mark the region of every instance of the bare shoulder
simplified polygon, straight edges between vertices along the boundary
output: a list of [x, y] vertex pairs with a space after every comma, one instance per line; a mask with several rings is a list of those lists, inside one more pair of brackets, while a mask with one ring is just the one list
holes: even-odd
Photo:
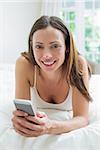
[[27, 78], [27, 81], [28, 79], [31, 85], [33, 83], [33, 79], [32, 76], [33, 78], [34, 69], [34, 65], [29, 62], [24, 56], [20, 56], [16, 61], [16, 63], [15, 67], [16, 65], [15, 69], [16, 67], [15, 71], [16, 75], [18, 72], [18, 74], [22, 74], [23, 77]]
[[16, 65], [17, 69], [24, 71], [22, 72], [28, 74], [28, 70], [30, 73], [31, 69], [32, 71], [34, 67], [24, 56], [20, 56], [16, 61]]

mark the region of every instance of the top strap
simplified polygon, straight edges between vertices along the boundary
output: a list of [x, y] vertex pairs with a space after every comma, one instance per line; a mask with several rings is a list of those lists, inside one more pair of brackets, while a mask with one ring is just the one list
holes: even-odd
[[36, 87], [36, 78], [37, 68], [35, 64], [34, 75], [34, 87]]

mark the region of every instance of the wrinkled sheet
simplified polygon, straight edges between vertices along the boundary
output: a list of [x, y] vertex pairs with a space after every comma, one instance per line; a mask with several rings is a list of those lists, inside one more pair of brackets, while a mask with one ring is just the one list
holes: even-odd
[[[86, 127], [63, 134], [59, 135], [43, 135], [35, 138], [27, 138], [20, 135], [14, 131], [11, 120], [12, 116], [12, 111], [15, 109], [13, 103], [11, 103], [4, 106], [0, 107], [0, 150], [56, 150], [54, 149], [63, 150], [67, 150], [65, 149], [72, 150], [97, 150], [99, 149], [100, 141], [100, 117], [98, 113], [98, 115], [94, 114], [92, 108], [90, 111], [90, 124]], [[47, 112], [46, 112], [51, 119], [62, 120], [68, 119], [69, 118], [71, 114], [69, 112], [65, 112], [56, 110], [48, 111], [47, 109]]]
[[[99, 150], [100, 144], [100, 75], [92, 75], [92, 77], [90, 81], [90, 92], [92, 95], [94, 99], [93, 103], [90, 104], [90, 113], [89, 111], [90, 119], [90, 123], [87, 127], [72, 131], [72, 132], [67, 133], [59, 135], [44, 135], [39, 137], [33, 138], [26, 138], [16, 133], [13, 128], [11, 121], [12, 116], [12, 112], [14, 108], [12, 101], [14, 94], [14, 66], [9, 65], [8, 67], [6, 63], [6, 65], [1, 65], [0, 70], [0, 150], [57, 150]], [[48, 115], [51, 119], [64, 120], [69, 119], [71, 114], [66, 112], [54, 110], [45, 110]]]

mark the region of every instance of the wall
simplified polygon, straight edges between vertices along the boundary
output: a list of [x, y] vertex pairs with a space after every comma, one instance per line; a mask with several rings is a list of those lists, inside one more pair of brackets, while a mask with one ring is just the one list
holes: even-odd
[[0, 1], [0, 63], [15, 63], [15, 61], [19, 55], [21, 51], [22, 51], [26, 50], [28, 46], [27, 47], [28, 36], [32, 25], [36, 19], [36, 18], [40, 16], [41, 8], [41, 0], [34, 1], [36, 0], [30, 1], [26, 0], [22, 1], [18, 1], [12, 0], [14, 1]]

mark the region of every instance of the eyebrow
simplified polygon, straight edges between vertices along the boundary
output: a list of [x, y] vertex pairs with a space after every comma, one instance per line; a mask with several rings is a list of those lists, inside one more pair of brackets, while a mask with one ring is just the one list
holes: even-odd
[[52, 41], [54, 42], [50, 42], [50, 44], [56, 43], [57, 42], [58, 44], [58, 41]]
[[44, 43], [38, 42], [35, 43], [38, 44], [42, 44]]
[[[52, 41], [54, 42], [50, 42], [49, 44], [53, 44], [59, 41]], [[45, 43], [37, 42], [35, 43], [38, 44], [43, 44]]]

